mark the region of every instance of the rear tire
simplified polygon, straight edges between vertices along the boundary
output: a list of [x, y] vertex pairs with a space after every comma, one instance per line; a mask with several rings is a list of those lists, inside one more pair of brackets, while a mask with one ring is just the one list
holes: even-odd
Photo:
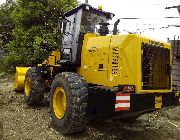
[[79, 75], [75, 73], [65, 72], [58, 74], [55, 78], [52, 84], [51, 92], [50, 93], [50, 109], [53, 127], [54, 126], [60, 133], [65, 134], [71, 134], [79, 132], [84, 130], [88, 121], [87, 115], [87, 111], [88, 91], [88, 86], [84, 79]]
[[30, 68], [27, 72], [25, 77], [24, 86], [24, 97], [26, 104], [30, 106], [38, 104], [42, 101], [44, 97], [45, 87], [44, 82], [43, 84], [42, 78], [40, 74], [39, 75], [36, 67], [32, 67], [34, 68]]

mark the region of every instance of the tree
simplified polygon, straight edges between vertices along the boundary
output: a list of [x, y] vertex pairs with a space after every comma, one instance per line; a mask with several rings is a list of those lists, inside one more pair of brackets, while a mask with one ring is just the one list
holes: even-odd
[[[29, 66], [35, 65], [38, 63], [42, 63], [43, 60], [48, 56], [50, 52], [49, 50], [58, 49], [56, 48], [60, 46], [58, 42], [61, 38], [59, 34], [57, 34], [57, 21], [59, 16], [63, 13], [69, 10], [77, 5], [77, 1], [75, 0], [16, 0], [15, 6], [8, 16], [8, 17], [13, 25], [13, 29], [10, 35], [12, 36], [10, 40], [6, 43], [8, 43], [8, 54], [6, 57], [6, 62], [9, 66], [10, 63], [13, 68], [17, 65], [22, 66], [28, 65]], [[43, 42], [47, 42], [46, 45], [42, 45]], [[5, 3], [9, 6], [7, 2]]]
[[1, 5], [0, 6], [0, 49], [2, 50], [6, 50], [6, 46], [12, 39], [12, 30], [14, 29], [14, 25], [12, 19], [11, 20], [10, 15], [15, 8], [16, 4], [13, 0], [6, 0], [6, 3], [5, 3]]

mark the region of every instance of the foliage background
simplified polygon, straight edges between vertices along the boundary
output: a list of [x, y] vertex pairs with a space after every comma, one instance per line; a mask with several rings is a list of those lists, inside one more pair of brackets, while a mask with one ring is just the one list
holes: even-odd
[[[16, 66], [32, 66], [42, 62], [49, 54], [52, 50], [56, 50], [59, 46], [61, 38], [60, 34], [58, 34], [57, 23], [58, 17], [63, 13], [71, 9], [77, 5], [77, 0], [15, 0], [17, 1], [11, 0], [6, 0], [6, 3], [0, 5], [0, 64], [0, 71], [10, 72], [14, 71]], [[3, 52], [3, 57], [2, 54], [2, 50]]]

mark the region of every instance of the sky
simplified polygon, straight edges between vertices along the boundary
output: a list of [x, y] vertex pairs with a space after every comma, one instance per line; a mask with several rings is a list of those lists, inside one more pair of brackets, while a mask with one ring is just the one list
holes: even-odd
[[[116, 15], [112, 21], [109, 22], [112, 24], [120, 17], [121, 21], [119, 24], [118, 28], [121, 34], [125, 34], [129, 32], [133, 32], [140, 33], [143, 35], [160, 40], [167, 41], [167, 38], [172, 39], [176, 36], [176, 38], [180, 37], [180, 27], [176, 27], [170, 26], [168, 28], [168, 25], [180, 25], [180, 16], [177, 10], [178, 9], [165, 9], [165, 7], [177, 5], [180, 5], [180, 0], [88, 0], [90, 5], [94, 7], [98, 7], [100, 5], [102, 6], [104, 11], [112, 12]], [[122, 18], [141, 18], [139, 19], [121, 19]], [[6, 1], [4, 0], [0, 0], [0, 4], [1, 4]], [[81, 2], [85, 2], [85, 0], [77, 0]], [[166, 17], [178, 17], [176, 18], [164, 18]]]
[[[118, 18], [142, 18], [140, 19], [135, 19], [131, 20], [125, 19], [121, 19], [121, 22], [120, 22], [118, 27], [120, 31], [121, 35], [129, 32], [133, 32], [140, 33], [143, 35], [160, 40], [167, 41], [167, 38], [172, 39], [173, 39], [176, 34], [176, 38], [180, 37], [180, 28], [171, 26], [168, 27], [168, 25], [180, 25], [180, 16], [176, 8], [174, 9], [164, 9], [169, 6], [180, 5], [180, 0], [89, 0], [89, 4], [90, 4], [95, 7], [99, 6], [97, 5], [102, 5], [104, 11], [106, 11], [111, 12], [115, 14], [114, 20], [111, 21], [112, 25]], [[164, 17], [178, 17], [176, 18], [166, 18]], [[83, 2], [86, 0], [81, 0], [79, 1]]]

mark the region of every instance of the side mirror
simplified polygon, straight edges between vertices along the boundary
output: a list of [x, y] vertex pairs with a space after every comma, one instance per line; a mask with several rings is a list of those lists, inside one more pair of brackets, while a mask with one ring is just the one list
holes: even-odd
[[66, 27], [66, 20], [62, 17], [61, 16], [58, 20], [58, 29], [60, 32], [61, 33], [65, 33]]
[[67, 22], [64, 20], [62, 23], [62, 33], [65, 34], [66, 30]]
[[64, 34], [68, 34], [66, 33], [66, 29], [69, 22], [69, 27], [71, 25], [71, 21], [68, 20], [63, 17], [60, 17], [58, 20], [58, 28], [60, 32], [60, 33]]
[[62, 17], [58, 18], [58, 30], [61, 31], [62, 25], [62, 18], [60, 18]]

